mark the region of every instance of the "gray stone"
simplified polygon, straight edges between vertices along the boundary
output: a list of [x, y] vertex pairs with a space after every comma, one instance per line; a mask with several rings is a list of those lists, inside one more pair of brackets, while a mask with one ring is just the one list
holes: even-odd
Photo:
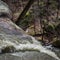
[[25, 52], [13, 53], [0, 55], [0, 60], [57, 60], [53, 58], [52, 57], [47, 55], [43, 53], [41, 53], [34, 51], [27, 51]]
[[7, 4], [4, 2], [0, 0], [0, 17], [5, 16], [6, 18], [6, 16], [10, 18], [11, 20], [12, 16], [12, 13]]

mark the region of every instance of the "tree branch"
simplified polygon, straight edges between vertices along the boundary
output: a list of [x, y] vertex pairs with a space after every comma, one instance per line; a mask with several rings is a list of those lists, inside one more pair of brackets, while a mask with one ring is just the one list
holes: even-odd
[[29, 0], [26, 6], [22, 12], [19, 16], [16, 22], [17, 25], [19, 25], [19, 23], [23, 18], [26, 14], [32, 4], [33, 4], [34, 0]]

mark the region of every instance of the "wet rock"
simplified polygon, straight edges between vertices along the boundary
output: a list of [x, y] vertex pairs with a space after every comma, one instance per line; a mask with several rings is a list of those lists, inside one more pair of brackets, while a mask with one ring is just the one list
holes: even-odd
[[[3, 60], [4, 59], [4, 60], [13, 60], [14, 59], [15, 60], [15, 59], [18, 59], [18, 60], [22, 59], [22, 60], [38, 60], [39, 57], [39, 60], [41, 59], [41, 60], [45, 60], [46, 58], [48, 60], [50, 59], [50, 60], [59, 60], [59, 57], [54, 52], [50, 51], [51, 50], [46, 49], [34, 38], [24, 33], [24, 31], [20, 28], [17, 26], [12, 21], [7, 18], [7, 19], [0, 18], [0, 28], [2, 28], [0, 29], [0, 50], [2, 50], [3, 53], [10, 53], [12, 51], [12, 54], [15, 51], [16, 52], [17, 50], [18, 54], [15, 54], [15, 55], [14, 54], [13, 55], [9, 55], [9, 54], [6, 55], [3, 55], [4, 58], [2, 58], [2, 55], [0, 55], [1, 58], [0, 58], [0, 60]], [[39, 51], [39, 53], [36, 54], [34, 51], [35, 50], [36, 52]], [[25, 53], [23, 51], [29, 51], [28, 53]], [[21, 52], [22, 54], [19, 55], [19, 52]], [[19, 34], [15, 34], [19, 32]], [[7, 33], [7, 32], [10, 32], [10, 33]], [[32, 53], [29, 52], [32, 51]], [[16, 55], [19, 55], [19, 56], [16, 56]], [[14, 33], [11, 32], [13, 31]], [[8, 30], [8, 31], [6, 31], [6, 30]], [[16, 31], [16, 33], [14, 31]], [[23, 56], [21, 57], [21, 55]], [[41, 58], [42, 56], [43, 58]], [[1, 29], [3, 29], [1, 30]], [[5, 29], [7, 29], [5, 30]], [[7, 47], [5, 48], [5, 47]], [[29, 50], [31, 50], [29, 51]], [[26, 55], [26, 54], [28, 54]], [[36, 56], [38, 56], [36, 57]], [[9, 30], [8, 29], [9, 29]], [[10, 33], [11, 33], [11, 34]], [[3, 50], [2, 49], [3, 49]], [[34, 52], [34, 53], [33, 52]], [[23, 54], [23, 55], [22, 55]], [[43, 56], [44, 56], [44, 57]], [[17, 57], [18, 57], [18, 58]], [[21, 57], [21, 58], [20, 57]], [[4, 59], [5, 58], [5, 59]]]
[[1, 52], [2, 53], [10, 53], [15, 52], [16, 49], [12, 46], [6, 46], [8, 47], [4, 47]]
[[0, 17], [4, 16], [5, 17], [9, 17], [11, 20], [12, 16], [12, 13], [7, 4], [0, 0]]
[[60, 49], [59, 48], [55, 48], [55, 47], [51, 50], [53, 51], [58, 55], [56, 56], [60, 57]]
[[0, 55], [0, 60], [57, 60], [53, 58], [52, 57], [47, 55], [43, 53], [41, 53], [34, 51], [26, 51], [24, 52], [14, 53], [8, 54]]

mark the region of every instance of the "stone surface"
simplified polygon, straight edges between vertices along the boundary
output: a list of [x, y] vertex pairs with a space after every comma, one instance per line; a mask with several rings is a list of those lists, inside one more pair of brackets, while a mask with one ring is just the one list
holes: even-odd
[[0, 17], [4, 16], [5, 17], [9, 17], [11, 20], [12, 16], [12, 13], [7, 4], [0, 0]]
[[53, 58], [52, 57], [47, 55], [43, 53], [41, 53], [34, 51], [27, 51], [25, 52], [13, 53], [0, 55], [0, 60], [57, 60]]

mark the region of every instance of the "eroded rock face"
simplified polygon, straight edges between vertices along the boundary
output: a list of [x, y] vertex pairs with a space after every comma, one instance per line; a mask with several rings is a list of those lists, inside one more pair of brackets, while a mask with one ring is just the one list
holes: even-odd
[[11, 20], [12, 16], [12, 13], [7, 4], [0, 0], [0, 17], [4, 16], [5, 17], [9, 17]]
[[[53, 52], [43, 47], [36, 39], [31, 36], [27, 35], [24, 31], [12, 22], [10, 18], [6, 17], [3, 16], [3, 14], [1, 18], [0, 16], [0, 53], [2, 53], [4, 54], [3, 55], [1, 54], [0, 56], [0, 60], [60, 60], [60, 58]], [[8, 54], [5, 54], [3, 53], [7, 53]], [[7, 12], [6, 10], [5, 13]], [[9, 12], [8, 13], [9, 15]]]

